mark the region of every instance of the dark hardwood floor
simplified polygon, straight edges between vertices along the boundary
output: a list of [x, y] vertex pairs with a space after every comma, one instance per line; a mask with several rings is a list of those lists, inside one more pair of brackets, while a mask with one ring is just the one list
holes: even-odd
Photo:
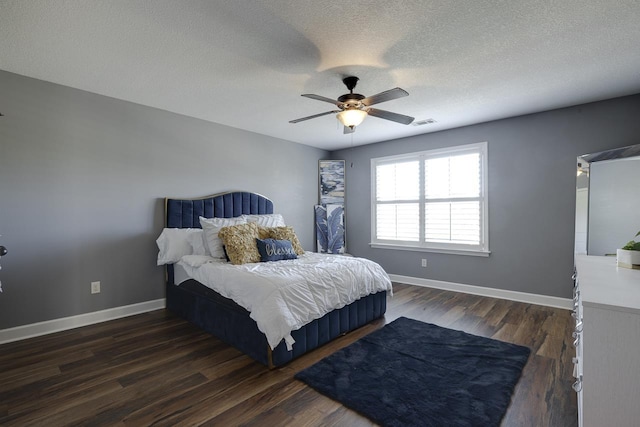
[[577, 426], [576, 394], [571, 390], [574, 349], [571, 345], [572, 318], [569, 311], [527, 304], [399, 284], [395, 284], [393, 298], [389, 298], [386, 316], [280, 368], [271, 371], [218, 340], [168, 312], [161, 310], [0, 346], [0, 425], [15, 426], [41, 425], [46, 426], [76, 425], [107, 426], [175, 425], [338, 426], [371, 426], [370, 421], [293, 379], [295, 373], [400, 316], [404, 316], [479, 335], [528, 346], [533, 350], [514, 393], [511, 405], [503, 421], [502, 426]]

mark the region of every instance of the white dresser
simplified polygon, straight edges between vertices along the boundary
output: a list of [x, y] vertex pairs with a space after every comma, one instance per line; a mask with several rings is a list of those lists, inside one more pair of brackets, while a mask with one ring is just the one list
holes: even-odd
[[576, 310], [576, 330], [574, 334], [576, 353], [574, 374], [577, 378], [573, 388], [578, 392], [579, 425], [585, 427], [623, 426], [640, 427], [640, 271], [616, 267], [615, 257], [603, 257], [576, 255], [577, 284], [574, 291]]

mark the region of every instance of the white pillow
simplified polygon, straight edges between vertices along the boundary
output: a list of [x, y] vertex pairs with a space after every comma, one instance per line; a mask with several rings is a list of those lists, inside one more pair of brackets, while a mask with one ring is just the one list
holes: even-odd
[[189, 255], [193, 253], [193, 249], [189, 241], [189, 235], [200, 232], [202, 230], [188, 228], [184, 229], [172, 228], [164, 228], [161, 234], [156, 241], [159, 251], [157, 261], [157, 265], [171, 264], [177, 262], [185, 255]]
[[191, 255], [200, 255], [198, 256], [210, 255], [205, 245], [204, 238], [204, 231], [201, 229], [194, 229], [195, 232], [188, 234], [187, 239], [192, 248]]
[[281, 214], [262, 214], [260, 215], [243, 215], [240, 217], [245, 218], [246, 222], [254, 222], [261, 226], [266, 227], [279, 227], [286, 226], [285, 222]]
[[200, 223], [204, 232], [204, 237], [205, 245], [208, 249], [211, 257], [216, 258], [225, 259], [225, 255], [222, 240], [217, 236], [221, 228], [241, 224], [245, 224], [246, 220], [240, 216], [241, 217], [229, 218], [209, 218], [199, 217]]

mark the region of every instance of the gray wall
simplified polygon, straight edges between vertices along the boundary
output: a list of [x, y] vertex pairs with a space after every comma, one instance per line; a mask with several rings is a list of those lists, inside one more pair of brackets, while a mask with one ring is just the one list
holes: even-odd
[[[372, 259], [380, 263], [388, 273], [560, 297], [571, 297], [573, 262], [576, 190], [576, 156], [640, 142], [640, 95], [616, 99], [465, 127], [333, 152], [333, 159], [346, 159], [346, 208], [347, 246], [350, 253]], [[370, 158], [479, 142], [488, 141], [488, 162], [490, 249], [492, 253], [489, 258], [384, 249], [373, 249], [369, 246], [371, 229], [370, 174]], [[428, 268], [422, 268], [419, 261], [428, 258]]]
[[600, 255], [615, 254], [617, 249], [622, 247], [633, 238], [640, 229], [640, 157], [607, 161], [592, 162], [590, 166], [589, 201], [588, 234], [588, 254], [593, 255]]
[[[313, 206], [317, 201], [317, 161], [329, 155], [325, 151], [232, 128], [0, 71], [0, 126], [0, 244], [9, 248], [9, 254], [1, 259], [0, 279], [5, 292], [0, 295], [0, 329], [152, 300], [164, 297], [163, 268], [155, 266], [157, 251], [155, 241], [163, 226], [163, 197], [197, 197], [230, 190], [254, 191], [270, 197], [276, 208], [295, 229], [306, 249], [314, 248]], [[90, 295], [90, 281], [102, 281], [102, 293]]]

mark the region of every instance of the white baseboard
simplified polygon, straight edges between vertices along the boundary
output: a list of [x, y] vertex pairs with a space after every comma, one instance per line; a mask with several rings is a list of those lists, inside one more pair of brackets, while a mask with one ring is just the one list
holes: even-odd
[[564, 309], [573, 309], [573, 303], [572, 299], [549, 296], [506, 290], [442, 281], [406, 276], [390, 274], [391, 281], [402, 283], [445, 290], [477, 295], [509, 300]]
[[[165, 308], [166, 303], [164, 298], [155, 300], [88, 313], [0, 330], [0, 344], [2, 344], [48, 334], [125, 317]], [[391, 281], [396, 282], [445, 290], [509, 300], [564, 309], [573, 309], [572, 299], [549, 296], [470, 285], [400, 275], [390, 274]]]
[[155, 300], [88, 313], [31, 324], [0, 330], [0, 344], [16, 341], [57, 332], [98, 323], [143, 313], [159, 309], [165, 308], [166, 303], [164, 298]]

